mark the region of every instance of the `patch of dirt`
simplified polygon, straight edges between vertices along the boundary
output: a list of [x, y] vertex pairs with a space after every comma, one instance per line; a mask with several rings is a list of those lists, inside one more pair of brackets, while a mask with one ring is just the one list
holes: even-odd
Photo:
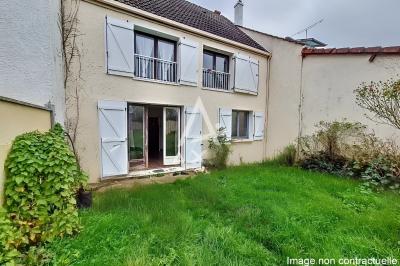
[[164, 184], [173, 183], [178, 180], [182, 180], [195, 177], [197, 173], [194, 172], [188, 173], [185, 172], [185, 174], [177, 174], [171, 173], [160, 176], [151, 176], [140, 178], [132, 178], [116, 180], [109, 180], [103, 181], [99, 183], [93, 184], [90, 185], [91, 191], [102, 192], [112, 189], [119, 188], [131, 188], [155, 184]]

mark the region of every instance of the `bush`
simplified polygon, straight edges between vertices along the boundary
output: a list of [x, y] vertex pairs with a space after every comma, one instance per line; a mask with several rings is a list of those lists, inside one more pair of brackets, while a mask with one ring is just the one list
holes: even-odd
[[231, 151], [231, 147], [223, 128], [219, 128], [221, 129], [218, 129], [216, 138], [210, 138], [208, 141], [208, 147], [211, 153], [211, 157], [204, 163], [208, 166], [220, 169], [226, 168], [229, 155]]
[[297, 150], [295, 145], [289, 145], [285, 147], [282, 152], [275, 157], [273, 161], [279, 164], [289, 166], [293, 166], [295, 163], [296, 162]]
[[18, 250], [19, 246], [27, 243], [23, 243], [24, 239], [21, 233], [15, 228], [7, 215], [6, 211], [0, 207], [0, 265], [6, 265], [8, 264], [12, 265], [18, 258], [20, 254]]
[[38, 246], [55, 238], [76, 233], [79, 229], [78, 213], [76, 208], [75, 193], [87, 180], [87, 176], [80, 169], [74, 156], [64, 138], [64, 133], [61, 126], [57, 125], [54, 129], [46, 133], [32, 132], [18, 136], [14, 141], [5, 164], [6, 177], [5, 186], [5, 207], [11, 220], [11, 224], [21, 233], [23, 239], [17, 247], [18, 251], [28, 256], [41, 250], [31, 247]]
[[400, 148], [392, 141], [383, 141], [379, 139], [373, 134], [366, 133], [365, 127], [359, 123], [337, 122], [328, 123], [326, 122], [320, 122], [318, 131], [315, 134], [301, 138], [299, 142], [301, 149], [301, 156], [299, 164], [302, 168], [362, 179], [366, 181], [368, 186], [381, 187], [393, 189], [398, 189], [400, 186]]

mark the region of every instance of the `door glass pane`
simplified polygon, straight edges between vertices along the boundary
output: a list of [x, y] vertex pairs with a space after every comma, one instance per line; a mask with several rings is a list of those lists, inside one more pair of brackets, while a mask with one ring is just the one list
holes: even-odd
[[238, 123], [237, 125], [237, 120], [238, 112], [236, 111], [232, 111], [232, 137], [236, 137], [238, 136], [237, 127]]
[[129, 156], [130, 160], [144, 159], [144, 106], [137, 106], [129, 105], [128, 122], [128, 130], [129, 152]]
[[154, 54], [155, 46], [153, 38], [145, 35], [136, 34], [135, 53], [136, 53], [135, 58], [135, 75], [143, 78], [154, 79], [154, 65], [155, 63], [153, 58]]
[[179, 131], [178, 133], [179, 127], [179, 114], [178, 109], [172, 108], [166, 108], [166, 123], [165, 127], [166, 137], [166, 156], [176, 156], [178, 155], [178, 151]]
[[216, 56], [216, 70], [222, 72], [226, 72], [224, 73], [228, 72], [228, 66], [227, 68], [228, 62], [228, 61], [226, 57], [220, 56]]
[[203, 68], [206, 69], [213, 70], [213, 56], [207, 53], [204, 53], [203, 56]]
[[175, 47], [174, 43], [166, 41], [160, 40], [158, 42], [158, 53], [157, 57], [162, 60], [157, 61], [157, 79], [170, 82], [175, 82], [176, 80], [176, 67], [174, 63], [175, 59]]

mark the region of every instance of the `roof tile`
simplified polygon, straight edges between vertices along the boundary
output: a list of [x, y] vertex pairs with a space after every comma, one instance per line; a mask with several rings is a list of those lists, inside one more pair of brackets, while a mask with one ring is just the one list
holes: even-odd
[[351, 54], [396, 54], [400, 55], [400, 46], [394, 46], [390, 47], [364, 47], [342, 48], [304, 48], [302, 51], [303, 56], [313, 55], [330, 54], [346, 54], [344, 55]]
[[185, 0], [114, 0], [119, 2], [142, 10], [186, 25], [236, 42], [261, 50], [266, 51], [264, 48], [242, 31], [233, 23], [225, 17], [215, 12], [189, 2]]

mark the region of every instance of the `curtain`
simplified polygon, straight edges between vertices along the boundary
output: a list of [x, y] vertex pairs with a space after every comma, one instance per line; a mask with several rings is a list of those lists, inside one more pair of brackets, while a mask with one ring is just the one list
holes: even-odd
[[144, 57], [136, 57], [135, 62], [135, 69], [137, 76], [152, 79], [154, 78], [154, 59], [152, 59], [154, 56], [154, 38], [138, 34], [136, 36], [135, 51], [137, 52], [135, 53], [141, 56], [146, 56]]
[[175, 67], [173, 63], [171, 63], [175, 61], [175, 47], [173, 43], [165, 41], [159, 40], [158, 43], [158, 54], [157, 58], [161, 59], [166, 61], [159, 61], [157, 65], [157, 69], [158, 79], [171, 82], [174, 81], [175, 73]]

